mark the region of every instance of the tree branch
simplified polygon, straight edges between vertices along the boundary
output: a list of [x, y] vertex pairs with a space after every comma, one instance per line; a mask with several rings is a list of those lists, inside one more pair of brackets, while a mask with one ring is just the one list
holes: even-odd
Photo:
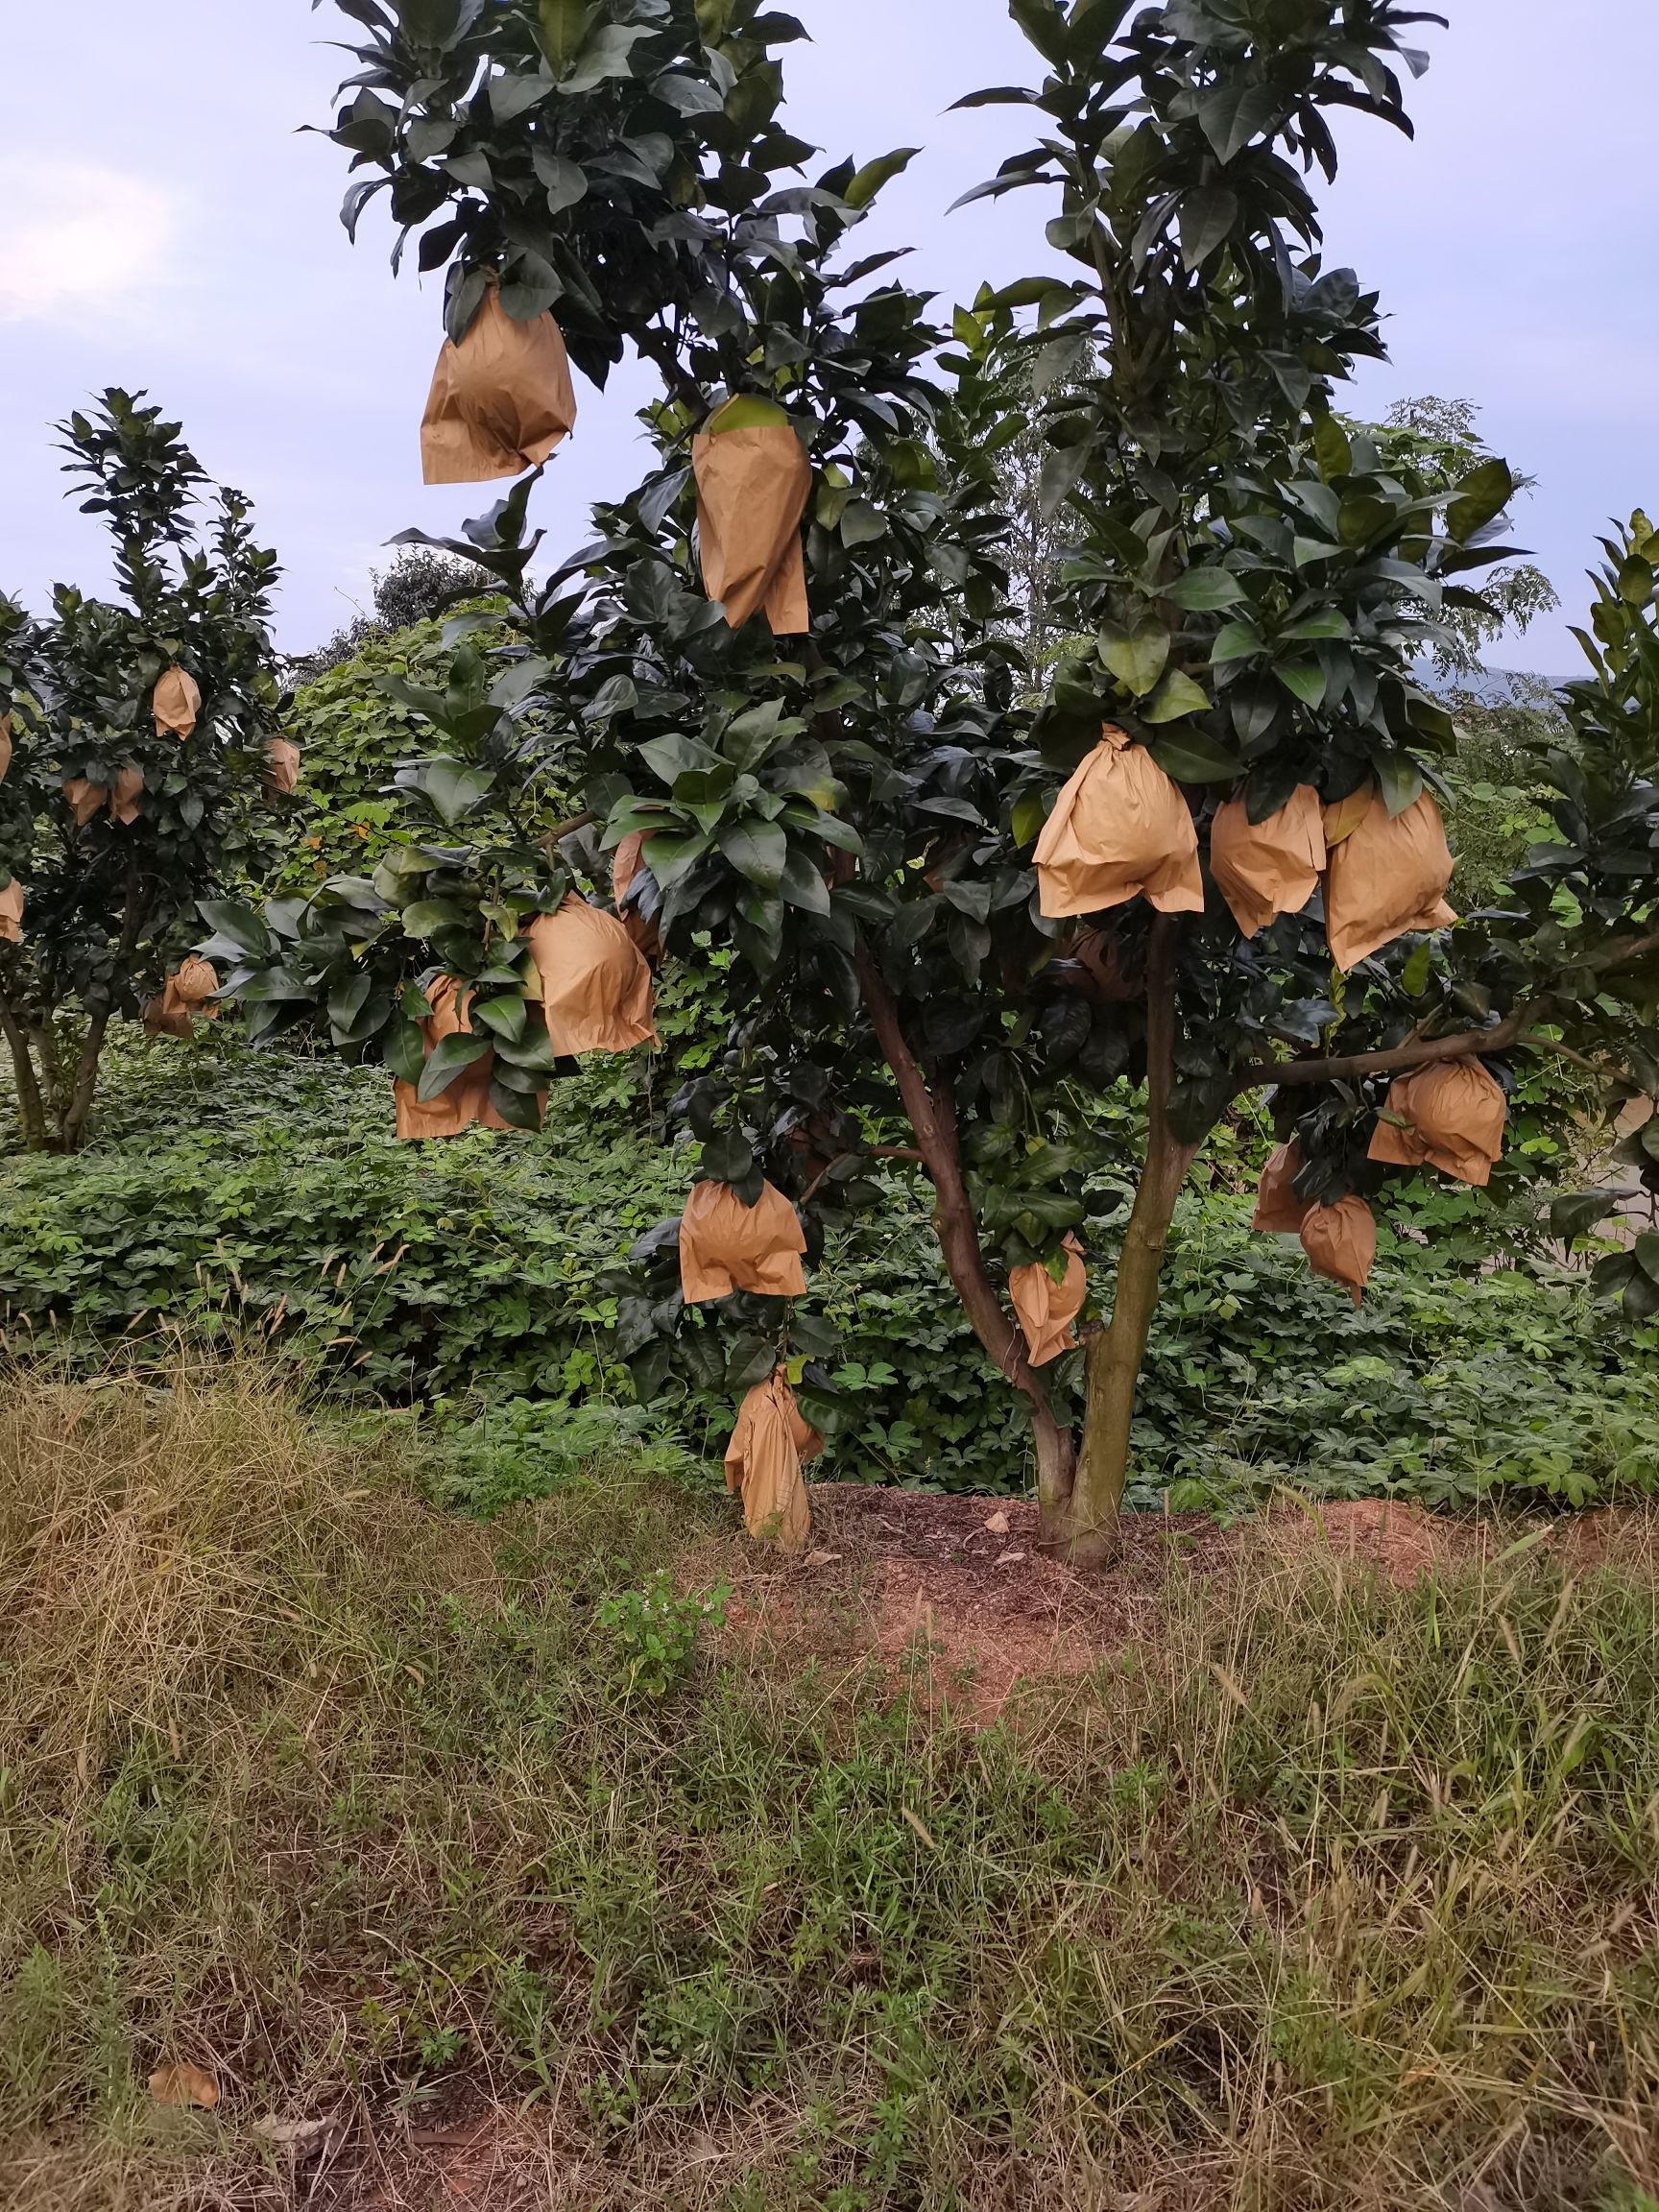
[[1236, 1094], [1262, 1087], [1309, 1086], [1340, 1082], [1358, 1082], [1376, 1075], [1403, 1072], [1423, 1066], [1459, 1060], [1503, 1049], [1523, 1040], [1534, 1010], [1524, 1006], [1493, 1029], [1462, 1033], [1455, 1037], [1407, 1044], [1389, 1050], [1340, 1058], [1251, 1064], [1237, 1072]]

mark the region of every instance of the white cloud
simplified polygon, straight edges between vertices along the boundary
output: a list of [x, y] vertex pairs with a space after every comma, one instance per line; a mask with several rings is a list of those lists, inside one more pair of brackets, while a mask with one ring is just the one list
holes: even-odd
[[104, 319], [167, 279], [170, 253], [179, 230], [177, 202], [167, 190], [145, 178], [89, 164], [15, 159], [0, 161], [0, 322], [78, 323], [92, 314]]

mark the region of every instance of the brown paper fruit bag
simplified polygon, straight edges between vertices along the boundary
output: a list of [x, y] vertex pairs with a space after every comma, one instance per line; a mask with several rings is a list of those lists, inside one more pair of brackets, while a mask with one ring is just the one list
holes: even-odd
[[693, 444], [693, 464], [699, 497], [699, 548], [707, 596], [723, 605], [730, 627], [739, 630], [762, 607], [775, 635], [797, 635], [810, 629], [802, 528], [812, 479], [811, 465], [787, 413], [761, 398], [738, 397], [718, 410]]
[[513, 320], [501, 304], [497, 284], [491, 283], [475, 320], [458, 346], [446, 340], [438, 361], [421, 428], [423, 473], [426, 484], [471, 483], [517, 476], [545, 462], [576, 425], [577, 407], [564, 338], [550, 313], [523, 323]]
[[202, 705], [202, 694], [194, 678], [175, 664], [163, 674], [155, 689], [152, 705], [157, 735], [162, 737], [172, 732], [184, 741], [195, 732]]
[[25, 905], [25, 896], [22, 884], [13, 878], [4, 888], [0, 888], [0, 943], [19, 943], [21, 939], [21, 926]]
[[637, 831], [624, 838], [613, 854], [612, 877], [613, 895], [620, 919], [632, 941], [646, 960], [654, 964], [661, 959], [663, 947], [658, 922], [643, 915], [637, 906], [628, 903], [629, 893], [638, 876], [648, 870], [644, 855], [645, 832]]
[[734, 1190], [720, 1181], [705, 1180], [693, 1187], [682, 1220], [680, 1239], [683, 1296], [687, 1305], [722, 1300], [737, 1289], [764, 1296], [799, 1297], [806, 1290], [802, 1260], [807, 1244], [794, 1206], [768, 1181], [754, 1208], [747, 1207]]
[[1311, 1207], [1295, 1193], [1294, 1184], [1305, 1164], [1299, 1142], [1294, 1139], [1275, 1151], [1264, 1168], [1259, 1188], [1258, 1204], [1251, 1227], [1258, 1234], [1300, 1234]]
[[290, 741], [275, 736], [269, 741], [268, 752], [269, 766], [263, 781], [266, 793], [272, 797], [291, 796], [297, 793], [301, 760], [300, 749]]
[[1143, 894], [1160, 913], [1202, 912], [1205, 902], [1196, 834], [1190, 812], [1179, 790], [1143, 747], [1133, 746], [1122, 731], [1107, 724], [1101, 741], [1066, 784], [1036, 846], [1043, 916], [1061, 918], [1105, 910]]
[[1299, 1232], [1314, 1274], [1350, 1289], [1356, 1308], [1359, 1307], [1376, 1260], [1378, 1243], [1376, 1220], [1369, 1206], [1358, 1195], [1350, 1194], [1334, 1207], [1315, 1206], [1310, 1209]]
[[1336, 833], [1357, 809], [1353, 801], [1327, 811], [1327, 834], [1331, 849], [1325, 898], [1329, 941], [1336, 966], [1346, 974], [1403, 935], [1449, 927], [1459, 919], [1445, 900], [1455, 868], [1438, 807], [1426, 792], [1399, 816], [1391, 819], [1381, 792], [1374, 790], [1358, 825], [1341, 837]]
[[148, 1034], [190, 1038], [197, 1018], [218, 1019], [223, 1008], [213, 1001], [221, 984], [215, 969], [206, 961], [192, 956], [166, 978], [162, 994], [147, 1004], [142, 1022]]
[[61, 788], [70, 805], [77, 826], [84, 829], [106, 805], [111, 818], [123, 826], [131, 826], [138, 820], [140, 811], [137, 802], [144, 788], [144, 777], [137, 767], [130, 765], [119, 770], [116, 789], [92, 783], [83, 778], [65, 780]]
[[810, 1508], [802, 1466], [823, 1451], [823, 1440], [802, 1415], [785, 1370], [780, 1367], [769, 1381], [754, 1387], [745, 1398], [725, 1458], [727, 1491], [742, 1494], [746, 1528], [753, 1539], [774, 1543], [786, 1555], [799, 1556], [806, 1551], [810, 1533]]
[[1063, 1240], [1070, 1260], [1063, 1283], [1056, 1283], [1046, 1265], [1037, 1264], [1010, 1270], [1011, 1296], [1027, 1344], [1030, 1365], [1044, 1367], [1079, 1343], [1075, 1324], [1088, 1296], [1088, 1282], [1083, 1247], [1073, 1234]]
[[[493, 1105], [490, 1094], [490, 1078], [494, 1057], [492, 1049], [462, 1070], [438, 1096], [422, 1103], [417, 1086], [398, 1078], [394, 1081], [397, 1139], [406, 1142], [454, 1139], [478, 1124], [497, 1131], [512, 1127]], [[421, 1022], [427, 1058], [445, 1038], [467, 1031], [472, 990], [463, 991], [454, 977], [444, 976], [426, 994], [434, 1014]]]
[[1429, 1166], [1477, 1188], [1485, 1188], [1503, 1153], [1508, 1108], [1503, 1089], [1477, 1059], [1435, 1064], [1396, 1080], [1391, 1087], [1370, 1146], [1369, 1156], [1373, 1162], [1413, 1168]]
[[526, 930], [536, 974], [530, 979], [527, 995], [541, 1001], [553, 1052], [562, 1058], [593, 1051], [623, 1053], [658, 1041], [653, 1019], [653, 980], [650, 968], [622, 923], [571, 892], [555, 914], [539, 916]]
[[1286, 805], [1259, 825], [1250, 822], [1245, 800], [1231, 800], [1219, 807], [1210, 832], [1212, 872], [1244, 938], [1254, 937], [1282, 915], [1301, 913], [1316, 891], [1328, 859], [1321, 803], [1312, 787], [1302, 785]]

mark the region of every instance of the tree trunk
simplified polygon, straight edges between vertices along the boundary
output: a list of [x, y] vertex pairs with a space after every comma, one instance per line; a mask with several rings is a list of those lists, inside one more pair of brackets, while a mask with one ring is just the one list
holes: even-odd
[[28, 1042], [9, 1004], [0, 998], [0, 1030], [6, 1037], [12, 1064], [23, 1139], [26, 1149], [32, 1152], [42, 1152], [48, 1149], [47, 1124], [39, 1084]]
[[84, 1142], [86, 1126], [95, 1094], [102, 1051], [109, 1021], [108, 1011], [105, 1010], [92, 1017], [84, 1036], [79, 1057], [74, 1086], [60, 1124], [60, 1150], [67, 1154], [77, 1152]]
[[962, 1172], [955, 1105], [945, 1085], [929, 1086], [903, 1034], [896, 1000], [872, 953], [860, 945], [857, 962], [865, 1000], [936, 1193], [935, 1226], [948, 1273], [977, 1338], [997, 1367], [1029, 1401], [1037, 1463], [1039, 1495], [1046, 1541], [1066, 1527], [1075, 1474], [1075, 1448], [1072, 1433], [1056, 1419], [1041, 1376], [1029, 1364], [1022, 1332], [1004, 1310], [987, 1270]]
[[1147, 961], [1148, 1086], [1149, 1129], [1146, 1161], [1119, 1262], [1112, 1321], [1089, 1345], [1084, 1442], [1063, 1550], [1079, 1566], [1102, 1566], [1116, 1550], [1122, 1498], [1129, 1472], [1132, 1430], [1138, 1384], [1158, 1303], [1164, 1262], [1176, 1205], [1198, 1147], [1179, 1141], [1171, 1128], [1180, 924], [1176, 917], [1157, 916], [1151, 928]]

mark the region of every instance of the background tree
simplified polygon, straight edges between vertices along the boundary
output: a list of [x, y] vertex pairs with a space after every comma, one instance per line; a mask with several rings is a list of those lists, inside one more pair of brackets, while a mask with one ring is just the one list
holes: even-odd
[[[200, 932], [199, 906], [256, 864], [274, 816], [263, 789], [278, 698], [268, 625], [276, 557], [253, 544], [247, 503], [235, 491], [213, 491], [179, 431], [156, 408], [112, 389], [94, 411], [60, 426], [85, 512], [104, 517], [115, 542], [119, 600], [103, 603], [60, 585], [43, 620], [0, 594], [0, 716], [8, 716], [12, 757], [0, 786], [0, 891], [13, 883], [25, 900], [18, 939], [0, 943], [0, 1022], [11, 1055], [25, 1143], [74, 1151], [85, 1136], [110, 1019], [137, 1012]], [[156, 724], [156, 688], [170, 669], [181, 670], [201, 693], [187, 734]], [[78, 821], [66, 783], [88, 785], [107, 796], [87, 820]]]
[[[1042, 917], [1031, 852], [1059, 782], [1115, 723], [1180, 783], [1205, 841], [1217, 795], [1238, 789], [1259, 820], [1306, 783], [1335, 804], [1378, 781], [1395, 814], [1414, 802], [1455, 730], [1414, 673], [1444, 611], [1484, 608], [1462, 581], [1505, 557], [1493, 529], [1514, 488], [1503, 463], [1480, 460], [1453, 492], [1341, 426], [1331, 398], [1355, 358], [1381, 352], [1376, 304], [1349, 272], [1324, 270], [1305, 169], [1336, 165], [1326, 111], [1354, 106], [1407, 129], [1395, 74], [1407, 12], [1323, 0], [1259, 30], [1247, 0], [1147, 8], [1016, 0], [1015, 13], [1049, 67], [1041, 90], [982, 95], [1041, 108], [1049, 135], [986, 189], [1062, 186], [1049, 239], [1082, 267], [981, 296], [943, 351], [918, 296], [840, 256], [848, 230], [902, 155], [776, 193], [767, 163], [796, 157], [776, 131], [767, 18], [710, 0], [690, 26], [665, 6], [620, 0], [594, 15], [537, 99], [562, 143], [585, 143], [589, 52], [626, 26], [632, 101], [668, 65], [721, 94], [677, 219], [723, 274], [706, 297], [656, 259], [629, 312], [668, 389], [651, 420], [660, 464], [634, 496], [598, 514], [598, 542], [535, 584], [528, 478], [457, 546], [502, 581], [517, 637], [488, 660], [461, 636], [447, 688], [402, 695], [431, 726], [433, 751], [398, 778], [421, 836], [373, 879], [336, 878], [306, 904], [242, 916], [219, 937], [262, 1034], [325, 1002], [341, 1048], [421, 1075], [408, 980], [443, 969], [478, 985], [469, 1054], [523, 1035], [521, 925], [579, 879], [604, 895], [593, 847], [532, 832], [524, 803], [545, 781], [582, 796], [606, 847], [641, 833], [648, 869], [634, 890], [680, 958], [726, 951], [733, 1022], [722, 1064], [679, 1101], [708, 1174], [752, 1198], [766, 1175], [798, 1198], [814, 1238], [828, 1213], [880, 1201], [874, 1165], [905, 1160], [929, 1179], [944, 1262], [981, 1345], [1028, 1402], [1047, 1542], [1082, 1561], [1109, 1556], [1128, 1462], [1133, 1407], [1176, 1199], [1208, 1133], [1236, 1098], [1268, 1088], [1303, 1143], [1310, 1201], [1378, 1188], [1365, 1152], [1389, 1075], [1443, 1059], [1503, 1058], [1577, 1019], [1586, 957], [1606, 998], [1646, 893], [1627, 880], [1622, 918], [1598, 908], [1565, 981], [1557, 887], [1521, 897], [1513, 921], [1388, 951], [1337, 978], [1317, 904], [1247, 945], [1213, 890], [1203, 916], [1149, 916], [1141, 903], [1088, 918], [1095, 965], [1076, 957], [1080, 927]], [[698, 589], [688, 445], [712, 405], [732, 395], [781, 406], [810, 449], [816, 478], [805, 535], [811, 636], [779, 642], [759, 620], [734, 633]], [[678, 1365], [738, 1389], [787, 1358], [815, 1419], [833, 1424], [830, 1336], [808, 1309], [743, 1301], [685, 1312], [669, 1222], [636, 1253], [617, 1344], [648, 1394]], [[1026, 432], [1008, 391], [1029, 361], [1046, 502], [1074, 537], [1058, 621], [1083, 646], [1058, 667], [1035, 724], [1022, 708], [997, 450]], [[1008, 1310], [1010, 1269], [1062, 1264], [1062, 1238], [1087, 1221], [1109, 1234], [1114, 1190], [1132, 1195], [1111, 1318], [1081, 1354], [1039, 1372]], [[467, 34], [467, 143], [493, 178], [520, 158], [486, 37], [511, 56], [525, 19], [504, 8]], [[397, 117], [379, 157], [396, 171], [435, 120], [425, 60], [391, 32], [374, 51]], [[547, 267], [592, 262], [589, 201], [513, 215]], [[761, 133], [745, 127], [744, 83], [765, 84]]]

